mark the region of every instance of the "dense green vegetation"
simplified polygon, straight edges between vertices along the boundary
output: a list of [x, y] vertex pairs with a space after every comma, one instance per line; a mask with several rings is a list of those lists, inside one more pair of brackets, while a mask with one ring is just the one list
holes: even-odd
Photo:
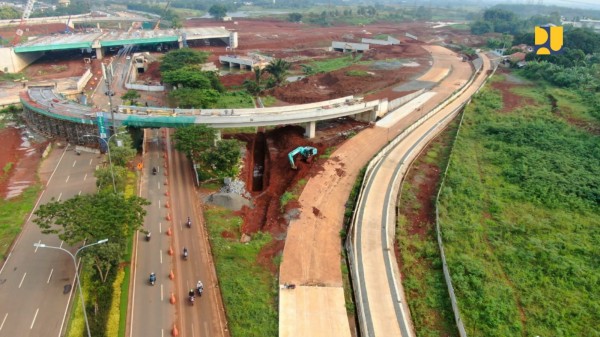
[[569, 115], [590, 115], [588, 106], [582, 104], [571, 106], [571, 111], [559, 111], [552, 106], [566, 106], [564, 100], [585, 99], [576, 95], [553, 95], [554, 100], [542, 98], [556, 92], [554, 88], [537, 88], [530, 95], [537, 98], [536, 103], [507, 113], [497, 113], [503, 104], [500, 94], [489, 89], [483, 90], [466, 109], [463, 126], [455, 146], [446, 182], [442, 192], [440, 214], [446, 253], [463, 320], [470, 336], [600, 336], [600, 298], [597, 290], [600, 274], [600, 265], [597, 260], [600, 237], [600, 141], [597, 135], [587, 132], [570, 119]]
[[178, 128], [173, 135], [176, 149], [198, 164], [198, 174], [201, 180], [205, 180], [215, 178], [234, 177], [237, 175], [239, 168], [237, 164], [241, 156], [241, 144], [236, 139], [228, 139], [216, 140], [216, 131], [208, 126], [201, 124]]
[[204, 213], [209, 234], [212, 252], [214, 256], [219, 284], [226, 310], [229, 330], [233, 337], [253, 337], [276, 336], [278, 332], [278, 326], [275, 279], [271, 273], [256, 263], [261, 248], [271, 241], [271, 235], [259, 232], [253, 235], [252, 240], [248, 243], [240, 243], [242, 219], [233, 215], [233, 212], [218, 207], [206, 207]]
[[21, 17], [21, 13], [14, 8], [9, 6], [1, 6], [0, 9], [0, 19], [4, 20], [7, 19], [17, 19]]
[[417, 335], [422, 337], [457, 336], [457, 330], [442, 269], [442, 262], [438, 246], [433, 209], [435, 198], [420, 199], [417, 197], [425, 184], [429, 185], [428, 180], [439, 178], [434, 172], [443, 172], [446, 167], [453, 139], [457, 132], [458, 120], [455, 120], [432, 144], [427, 147], [423, 153], [412, 165], [404, 181], [398, 204], [399, 209], [397, 223], [396, 238], [398, 242], [400, 257], [400, 269], [403, 276], [403, 285]]

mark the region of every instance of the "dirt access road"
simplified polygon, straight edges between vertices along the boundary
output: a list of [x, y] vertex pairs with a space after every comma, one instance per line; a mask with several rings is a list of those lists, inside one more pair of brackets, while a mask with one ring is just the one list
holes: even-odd
[[280, 284], [291, 283], [296, 285], [295, 290], [280, 290], [279, 336], [351, 336], [350, 328], [345, 306], [341, 267], [343, 260], [341, 256], [341, 245], [339, 233], [342, 228], [345, 204], [360, 169], [367, 164], [371, 157], [391, 139], [420, 117], [451, 95], [460, 83], [464, 84], [471, 74], [471, 67], [461, 61], [456, 54], [444, 48], [436, 46], [425, 46], [433, 55], [433, 64], [430, 71], [423, 78], [436, 78], [438, 73], [451, 66], [453, 71], [431, 90], [438, 93], [422, 106], [421, 110], [416, 111], [389, 128], [377, 127], [365, 130], [342, 145], [323, 166], [323, 171], [308, 181], [299, 199], [301, 213], [299, 218], [290, 222], [280, 270]]

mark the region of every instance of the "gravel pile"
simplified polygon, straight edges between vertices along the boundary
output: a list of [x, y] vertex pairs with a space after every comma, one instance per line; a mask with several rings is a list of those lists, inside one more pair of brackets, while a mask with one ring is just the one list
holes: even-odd
[[243, 196], [244, 197], [250, 199], [251, 197], [250, 193], [246, 191], [244, 182], [240, 180], [235, 180], [231, 181], [231, 179], [225, 179], [224, 184], [220, 191], [222, 193], [231, 193]]

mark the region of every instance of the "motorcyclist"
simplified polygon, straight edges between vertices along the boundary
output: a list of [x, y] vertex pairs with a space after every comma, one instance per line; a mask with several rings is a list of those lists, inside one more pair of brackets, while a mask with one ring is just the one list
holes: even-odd
[[156, 277], [155, 273], [151, 273], [149, 277], [149, 281], [153, 286], [156, 281]]
[[195, 295], [193, 288], [192, 290], [191, 288], [188, 294], [189, 295], [188, 298], [190, 302], [193, 306], [194, 303]]
[[203, 283], [199, 280], [197, 283], [197, 291], [199, 296], [202, 296], [203, 288]]
[[146, 241], [150, 241], [151, 237], [151, 232], [148, 232], [145, 237], [146, 237]]
[[155, 167], [153, 167], [152, 172], [153, 175], [156, 175], [157, 171], [157, 168]]
[[189, 216], [188, 215], [187, 222], [188, 223], [186, 223], [188, 227], [191, 227], [191, 220]]
[[187, 259], [188, 255], [188, 251], [186, 247], [183, 248], [183, 253], [184, 259]]

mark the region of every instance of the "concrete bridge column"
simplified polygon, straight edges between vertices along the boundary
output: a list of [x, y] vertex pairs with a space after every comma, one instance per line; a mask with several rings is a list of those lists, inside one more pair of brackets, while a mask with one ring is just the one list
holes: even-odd
[[95, 48], [96, 54], [96, 56], [98, 60], [102, 60], [103, 58], [103, 54], [102, 47], [97, 47], [99, 48]]
[[304, 136], [307, 138], [314, 138], [316, 135], [316, 121], [314, 121], [306, 123]]
[[365, 122], [373, 122], [376, 120], [377, 116], [376, 110], [374, 109], [367, 111], [354, 115], [354, 119]]

